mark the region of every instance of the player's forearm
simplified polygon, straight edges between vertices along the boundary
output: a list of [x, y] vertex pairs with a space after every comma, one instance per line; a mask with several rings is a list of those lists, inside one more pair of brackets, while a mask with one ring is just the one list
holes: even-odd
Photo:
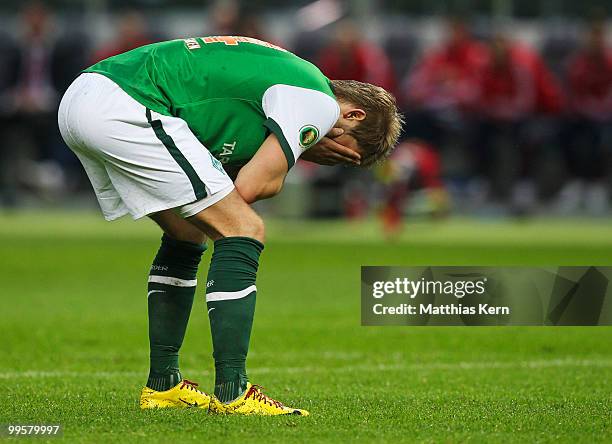
[[239, 193], [248, 204], [252, 203], [259, 200], [269, 198], [279, 193], [282, 187], [288, 171], [288, 164], [281, 147], [275, 135], [271, 134], [264, 142], [253, 158], [245, 165], [240, 170], [234, 184]]

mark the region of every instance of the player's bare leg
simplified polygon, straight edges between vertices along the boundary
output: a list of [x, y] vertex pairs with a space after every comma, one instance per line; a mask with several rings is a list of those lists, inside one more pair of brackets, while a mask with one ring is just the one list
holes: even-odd
[[166, 234], [175, 240], [201, 244], [205, 242], [207, 237], [204, 232], [178, 215], [171, 209], [150, 215], [151, 219], [155, 221], [164, 232]]

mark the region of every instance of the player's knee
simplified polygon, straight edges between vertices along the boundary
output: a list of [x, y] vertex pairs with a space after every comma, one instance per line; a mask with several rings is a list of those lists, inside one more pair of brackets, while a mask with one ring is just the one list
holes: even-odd
[[243, 219], [241, 224], [240, 231], [241, 231], [240, 236], [250, 237], [264, 243], [265, 237], [265, 226], [263, 221], [260, 216], [253, 211], [249, 216]]
[[247, 237], [255, 239], [263, 243], [265, 235], [264, 221], [253, 211], [249, 211], [245, 214], [237, 215], [230, 223], [226, 223], [222, 230], [219, 231], [220, 237]]
[[263, 243], [265, 234], [264, 224], [260, 216], [248, 206], [237, 192], [233, 192], [215, 204], [190, 217], [189, 220], [192, 224], [210, 236], [214, 241], [224, 237], [249, 237], [257, 240]]

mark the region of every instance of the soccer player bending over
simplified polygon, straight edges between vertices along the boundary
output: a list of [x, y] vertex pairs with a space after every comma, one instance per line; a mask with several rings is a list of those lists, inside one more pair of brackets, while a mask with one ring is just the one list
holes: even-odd
[[[314, 65], [272, 44], [249, 38], [224, 36], [185, 39], [152, 44], [102, 61], [84, 71], [70, 86], [63, 98], [57, 115], [63, 139], [79, 158], [91, 182], [105, 218], [111, 221], [129, 213], [135, 219], [149, 215], [165, 232], [148, 276], [148, 304], [150, 351], [150, 373], [140, 398], [140, 408], [177, 407], [197, 407], [220, 413], [273, 415], [288, 414], [308, 415], [305, 410], [289, 408], [263, 394], [260, 388], [248, 382], [245, 364], [248, 350], [256, 297], [256, 275], [264, 241], [264, 223], [248, 204], [276, 195], [281, 190], [286, 174], [299, 157], [325, 165], [348, 163], [367, 167], [387, 155], [396, 143], [402, 125], [393, 96], [381, 88], [353, 81], [329, 81]], [[215, 373], [214, 397], [198, 390], [195, 383], [183, 378], [179, 370], [178, 355], [191, 311], [196, 285], [196, 275], [207, 236], [215, 242], [206, 285], [206, 298], [212, 336]]]

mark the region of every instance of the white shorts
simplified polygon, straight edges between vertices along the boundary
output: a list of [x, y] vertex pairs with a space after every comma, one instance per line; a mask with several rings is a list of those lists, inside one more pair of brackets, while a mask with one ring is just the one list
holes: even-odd
[[60, 104], [58, 115], [59, 128], [66, 143], [79, 158], [92, 184], [105, 219], [113, 220], [129, 213], [135, 219], [163, 210], [175, 208], [182, 217], [189, 217], [219, 201], [233, 190], [233, 183], [220, 164], [193, 134], [184, 120], [159, 114], [149, 110], [126, 93], [116, 84], [105, 76], [93, 73], [84, 73], [79, 76], [67, 90]]

